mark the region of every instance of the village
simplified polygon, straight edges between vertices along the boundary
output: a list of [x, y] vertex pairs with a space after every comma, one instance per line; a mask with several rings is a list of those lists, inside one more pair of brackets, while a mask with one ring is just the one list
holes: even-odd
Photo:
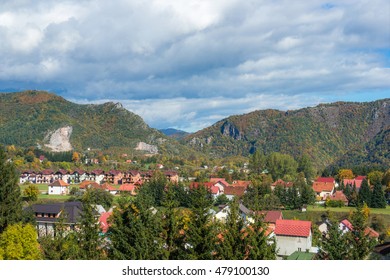
[[[76, 169], [71, 172], [61, 169], [57, 171], [48, 169], [38, 172], [26, 170], [20, 173], [19, 184], [39, 184], [47, 185], [46, 193], [48, 197], [61, 195], [65, 197], [70, 195], [72, 187], [77, 186], [79, 192], [85, 192], [92, 189], [98, 189], [103, 190], [116, 197], [124, 196], [135, 197], [142, 188], [152, 180], [156, 172], [163, 175], [169, 185], [176, 185], [180, 183], [186, 191], [203, 187], [207, 189], [213, 200], [224, 202], [209, 209], [210, 220], [219, 223], [226, 223], [230, 214], [231, 202], [234, 201], [238, 202], [239, 215], [246, 227], [254, 223], [254, 216], [261, 216], [266, 226], [264, 233], [268, 244], [274, 244], [276, 251], [275, 259], [293, 259], [297, 260], [310, 259], [315, 259], [322, 249], [317, 241], [313, 241], [314, 235], [327, 236], [331, 226], [336, 221], [330, 221], [329, 217], [322, 217], [321, 221], [304, 220], [284, 217], [283, 213], [286, 208], [281, 205], [275, 205], [275, 209], [270, 209], [258, 211], [251, 209], [245, 204], [243, 199], [253, 187], [253, 182], [249, 180], [234, 180], [229, 184], [225, 178], [209, 177], [207, 181], [199, 182], [180, 177], [178, 172], [168, 170], [162, 171], [112, 170], [105, 172], [99, 169], [88, 172], [81, 169]], [[57, 223], [66, 211], [68, 229], [77, 228], [83, 207], [80, 201], [57, 202], [32, 204], [32, 207], [36, 221], [36, 228], [39, 236], [54, 236]], [[353, 179], [343, 179], [340, 184], [332, 177], [317, 177], [311, 184], [312, 193], [315, 197], [314, 207], [325, 207], [332, 204], [341, 207], [347, 207], [349, 202], [344, 190], [349, 187], [359, 194], [363, 181], [367, 181], [367, 176], [357, 176]], [[100, 205], [95, 205], [95, 214], [99, 223], [101, 235], [106, 237], [112, 223], [111, 219], [115, 206], [107, 209]], [[294, 183], [278, 179], [269, 186], [271, 193], [281, 189], [287, 191], [293, 187]], [[347, 216], [337, 221], [337, 226], [341, 234], [345, 234], [354, 230], [351, 222]], [[367, 225], [363, 234], [378, 245], [381, 234]], [[379, 248], [376, 253], [383, 258], [388, 257], [389, 244]], [[298, 210], [303, 213], [311, 206], [304, 204]], [[157, 207], [153, 208], [153, 213], [160, 211]]]

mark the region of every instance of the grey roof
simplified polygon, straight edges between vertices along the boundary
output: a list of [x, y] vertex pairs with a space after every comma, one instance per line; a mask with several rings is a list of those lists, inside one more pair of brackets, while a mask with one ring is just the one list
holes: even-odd
[[[81, 216], [82, 210], [83, 207], [81, 202], [79, 201], [75, 201], [73, 202], [54, 203], [48, 204], [38, 204], [32, 205], [32, 209], [34, 213], [55, 214], [57, 215], [59, 213], [63, 210], [67, 213], [67, 222], [70, 223], [77, 223], [79, 220]], [[50, 221], [57, 222], [58, 219], [53, 218], [41, 217], [36, 217], [37, 222], [38, 221], [46, 221], [44, 222]]]
[[245, 214], [250, 214], [250, 210], [241, 203], [239, 205], [239, 210]]

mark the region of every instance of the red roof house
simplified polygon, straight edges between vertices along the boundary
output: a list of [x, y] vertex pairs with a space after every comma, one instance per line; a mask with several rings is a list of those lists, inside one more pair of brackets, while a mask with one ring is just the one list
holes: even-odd
[[108, 230], [110, 225], [109, 224], [108, 219], [112, 214], [112, 212], [105, 212], [104, 214], [103, 212], [99, 218], [99, 222], [102, 233], [106, 233]]
[[348, 205], [348, 200], [344, 193], [341, 191], [336, 191], [334, 194], [329, 197], [330, 200], [335, 201], [341, 201], [345, 204], [343, 205]]
[[276, 224], [277, 219], [278, 220], [282, 220], [283, 218], [282, 212], [280, 211], [276, 211], [272, 210], [274, 211], [260, 211], [256, 213], [263, 215], [264, 215], [264, 220], [262, 220], [266, 223], [269, 223]]
[[318, 182], [327, 183], [331, 183], [335, 184], [335, 179], [332, 177], [319, 177], [314, 181]]
[[291, 220], [278, 220], [276, 221], [275, 234], [278, 235], [288, 236], [305, 237], [309, 237], [311, 234], [311, 221]]

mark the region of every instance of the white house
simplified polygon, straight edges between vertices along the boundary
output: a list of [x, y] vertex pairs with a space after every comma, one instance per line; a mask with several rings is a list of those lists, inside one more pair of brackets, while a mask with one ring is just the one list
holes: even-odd
[[63, 180], [57, 180], [52, 183], [48, 185], [48, 194], [51, 195], [64, 195], [69, 194], [69, 184], [64, 182]]
[[297, 251], [301, 251], [303, 252], [310, 251], [312, 247], [311, 221], [289, 220], [277, 220], [274, 233], [275, 235], [277, 254], [281, 256], [288, 256]]

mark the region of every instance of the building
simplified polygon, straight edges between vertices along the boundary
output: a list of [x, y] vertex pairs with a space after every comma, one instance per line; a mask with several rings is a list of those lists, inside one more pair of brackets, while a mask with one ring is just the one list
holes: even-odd
[[342, 191], [337, 191], [328, 198], [332, 201], [342, 201], [345, 206], [349, 205], [348, 204], [348, 200], [347, 198]]
[[276, 248], [279, 256], [288, 256], [292, 254], [297, 251], [300, 252], [306, 252], [311, 251], [312, 243], [311, 221], [289, 220], [278, 220], [277, 219], [274, 234], [275, 232]]
[[64, 182], [63, 180], [57, 180], [52, 183], [48, 185], [48, 195], [65, 195], [69, 194], [69, 184]]

